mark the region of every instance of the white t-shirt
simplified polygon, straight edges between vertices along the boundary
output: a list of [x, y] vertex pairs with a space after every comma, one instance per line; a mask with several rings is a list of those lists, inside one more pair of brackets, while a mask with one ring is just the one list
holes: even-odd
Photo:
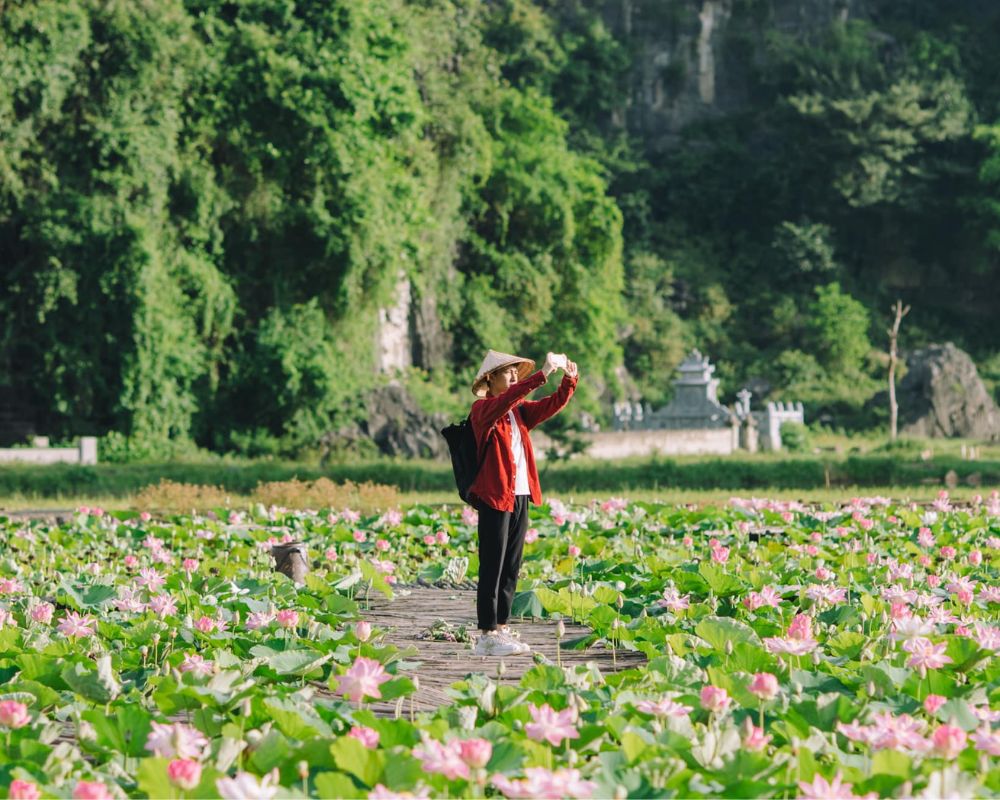
[[515, 479], [515, 495], [530, 495], [526, 458], [519, 427], [511, 409], [508, 414], [511, 426], [512, 450], [514, 459]]

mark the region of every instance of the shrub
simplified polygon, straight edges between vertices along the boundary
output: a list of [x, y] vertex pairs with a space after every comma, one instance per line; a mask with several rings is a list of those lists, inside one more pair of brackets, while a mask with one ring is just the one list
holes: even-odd
[[289, 508], [310, 508], [315, 509], [348, 507], [363, 511], [385, 510], [399, 505], [399, 493], [397, 487], [369, 482], [359, 484], [349, 481], [338, 484], [324, 477], [311, 481], [288, 480], [259, 483], [251, 498], [268, 506], [273, 505]]
[[780, 431], [782, 444], [789, 452], [797, 453], [810, 452], [812, 445], [811, 434], [808, 428], [804, 424], [787, 422], [781, 425]]

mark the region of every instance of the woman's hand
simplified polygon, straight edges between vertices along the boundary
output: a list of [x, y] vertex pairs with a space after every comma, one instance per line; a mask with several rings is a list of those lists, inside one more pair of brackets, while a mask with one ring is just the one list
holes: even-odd
[[546, 378], [558, 369], [567, 369], [567, 359], [565, 355], [549, 352], [542, 367], [542, 371]]
[[578, 375], [578, 368], [576, 363], [567, 359], [566, 365], [564, 369], [566, 375], [572, 378], [576, 378]]

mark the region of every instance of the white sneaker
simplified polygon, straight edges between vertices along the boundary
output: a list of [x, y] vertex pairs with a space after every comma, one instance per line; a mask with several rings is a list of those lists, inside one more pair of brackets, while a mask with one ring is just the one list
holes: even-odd
[[480, 636], [473, 651], [475, 656], [492, 656], [497, 657], [517, 654], [521, 652], [520, 648], [518, 644], [496, 632], [488, 632]]
[[526, 643], [520, 641], [517, 635], [508, 629], [499, 629], [498, 635], [517, 648], [517, 654], [523, 654], [531, 652], [530, 646]]

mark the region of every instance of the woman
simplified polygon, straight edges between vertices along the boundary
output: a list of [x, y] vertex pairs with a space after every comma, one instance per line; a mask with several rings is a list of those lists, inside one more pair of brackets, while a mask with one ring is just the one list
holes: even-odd
[[[578, 377], [577, 366], [562, 354], [548, 353], [541, 370], [533, 371], [535, 361], [489, 350], [471, 389], [480, 399], [473, 404], [470, 417], [480, 456], [480, 469], [469, 493], [479, 511], [479, 580], [477, 592], [477, 617], [481, 635], [474, 651], [476, 655], [499, 656], [529, 652], [530, 648], [516, 639], [507, 627], [522, 559], [524, 538], [528, 525], [528, 501], [540, 504], [541, 494], [529, 431], [564, 408], [575, 391]], [[565, 372], [557, 392], [542, 400], [528, 401], [527, 395], [545, 384], [549, 376], [559, 368]]]

